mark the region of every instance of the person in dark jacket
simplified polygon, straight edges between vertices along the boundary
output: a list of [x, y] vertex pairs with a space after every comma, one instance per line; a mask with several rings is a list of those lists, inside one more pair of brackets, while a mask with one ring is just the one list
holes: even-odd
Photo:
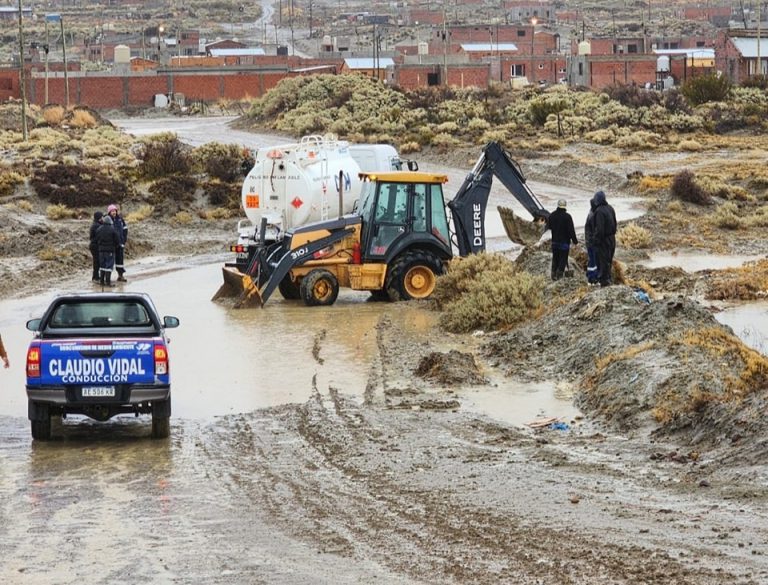
[[96, 231], [101, 225], [101, 219], [104, 214], [100, 211], [96, 211], [93, 216], [93, 221], [90, 227], [89, 238], [89, 249], [92, 256], [92, 282], [99, 282], [100, 278], [99, 274], [100, 270], [99, 252], [96, 242]]
[[115, 268], [118, 275], [117, 281], [126, 282], [124, 275], [125, 272], [124, 259], [125, 246], [127, 242], [128, 232], [128, 228], [126, 223], [120, 212], [118, 204], [113, 204], [108, 207], [108, 213], [112, 220], [114, 227], [119, 239], [120, 243], [115, 252]]
[[566, 210], [567, 202], [562, 199], [559, 200], [557, 209], [549, 215], [545, 227], [545, 232], [548, 228], [552, 233], [551, 248], [552, 246], [552, 259], [551, 274], [552, 280], [557, 280], [563, 277], [568, 265], [570, 243], [577, 244], [578, 242], [572, 217]]
[[120, 243], [117, 233], [113, 225], [112, 219], [108, 214], [102, 218], [102, 225], [97, 229], [95, 238], [99, 253], [100, 267], [100, 284], [103, 286], [114, 286], [111, 281], [111, 275], [115, 262], [115, 252]]
[[588, 257], [586, 273], [587, 279], [589, 284], [597, 284], [599, 281], [599, 274], [596, 255], [594, 238], [595, 220], [595, 215], [596, 205], [593, 197], [590, 201], [590, 210], [588, 213], [585, 224], [585, 240]]
[[615, 238], [617, 227], [615, 211], [607, 202], [605, 193], [599, 190], [594, 197], [595, 206], [594, 219], [594, 245], [597, 259], [600, 287], [612, 285], [612, 266], [616, 243]]

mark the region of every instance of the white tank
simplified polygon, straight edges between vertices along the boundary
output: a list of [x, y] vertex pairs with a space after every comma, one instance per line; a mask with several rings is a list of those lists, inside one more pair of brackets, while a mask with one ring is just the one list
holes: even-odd
[[578, 55], [591, 55], [591, 41], [584, 40], [578, 43]]
[[114, 62], [117, 64], [122, 64], [129, 63], [131, 58], [131, 51], [129, 46], [121, 44], [114, 47]]
[[348, 143], [331, 137], [306, 136], [298, 143], [262, 148], [257, 151], [254, 165], [244, 181], [241, 194], [243, 208], [252, 226], [240, 231], [241, 243], [245, 236], [258, 237], [262, 218], [267, 218], [266, 240], [271, 241], [280, 239], [286, 230], [311, 222], [338, 217], [339, 213], [339, 193], [341, 189], [343, 200], [341, 214], [350, 213], [361, 192], [360, 167], [350, 153]]
[[656, 71], [659, 72], [670, 72], [670, 60], [669, 56], [663, 55], [657, 58], [657, 62]]
[[428, 55], [429, 53], [429, 44], [426, 42], [422, 41], [418, 43], [417, 48], [417, 54], [420, 55]]

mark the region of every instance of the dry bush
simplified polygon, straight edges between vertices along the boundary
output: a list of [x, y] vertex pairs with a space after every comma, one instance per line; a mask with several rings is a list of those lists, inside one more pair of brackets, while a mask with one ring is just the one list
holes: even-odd
[[698, 141], [691, 139], [687, 139], [679, 142], [677, 146], [677, 150], [685, 152], [697, 152], [701, 151], [703, 147]]
[[676, 200], [672, 200], [667, 205], [667, 212], [678, 213], [683, 212], [684, 208], [681, 202]]
[[16, 201], [16, 205], [18, 208], [28, 212], [32, 212], [34, 209], [33, 205], [29, 200], [23, 199], [21, 200]]
[[652, 243], [652, 239], [651, 232], [647, 229], [633, 223], [629, 223], [618, 230], [616, 237], [618, 244], [624, 248], [633, 249], [638, 249], [649, 248]]
[[209, 220], [214, 220], [227, 219], [232, 217], [232, 211], [229, 209], [219, 207], [214, 209], [206, 210], [201, 210], [199, 215], [202, 219]]
[[753, 262], [749, 262], [738, 268], [732, 268], [720, 271], [710, 284], [707, 294], [707, 299], [726, 300], [754, 300], [768, 296], [768, 259], [764, 259]]
[[142, 205], [137, 209], [127, 214], [125, 218], [128, 223], [131, 223], [143, 221], [150, 217], [154, 211], [154, 207], [150, 205]]
[[724, 229], [736, 230], [742, 228], [744, 224], [744, 221], [736, 204], [732, 202], [726, 202], [718, 207], [714, 213], [710, 215], [709, 220], [711, 224]]
[[190, 224], [193, 220], [193, 216], [187, 211], [180, 211], [172, 217], [172, 222], [181, 225], [186, 225]]
[[94, 116], [89, 111], [82, 109], [74, 109], [69, 118], [68, 123], [75, 128], [92, 128], [97, 127], [98, 123]]
[[707, 205], [711, 202], [710, 198], [704, 190], [698, 184], [694, 175], [691, 171], [686, 169], [679, 172], [674, 176], [671, 187], [671, 194], [678, 199], [699, 205]]
[[413, 153], [420, 152], [421, 146], [418, 142], [414, 141], [410, 141], [399, 144], [399, 152], [402, 154], [409, 154]]
[[234, 184], [213, 180], [202, 183], [201, 187], [209, 204], [213, 206], [223, 206], [233, 210], [239, 210], [241, 203], [241, 189], [239, 184]]
[[672, 184], [672, 177], [668, 176], [662, 176], [648, 175], [641, 178], [638, 184], [638, 190], [645, 192], [662, 190], [670, 188]]
[[138, 168], [139, 172], [143, 177], [153, 179], [177, 174], [182, 175], [188, 174], [191, 166], [190, 159], [187, 149], [174, 133], [162, 133], [144, 138], [137, 154], [140, 163]]
[[551, 151], [558, 150], [562, 148], [562, 143], [556, 140], [547, 137], [543, 137], [538, 139], [536, 143], [536, 147], [538, 150]]
[[193, 200], [197, 184], [195, 178], [190, 176], [169, 176], [158, 179], [149, 186], [149, 191], [151, 195], [151, 202], [154, 204], [177, 204], [188, 203]]
[[749, 216], [744, 219], [745, 224], [749, 227], [768, 227], [768, 206], [762, 206], [752, 212]]
[[456, 300], [446, 305], [439, 319], [440, 326], [448, 331], [457, 333], [468, 332], [479, 329], [486, 330], [495, 330], [511, 327], [531, 317], [541, 306], [545, 281], [543, 277], [532, 275], [526, 272], [513, 273], [485, 272], [469, 284], [468, 290]]
[[43, 108], [42, 112], [42, 116], [45, 122], [49, 126], [60, 126], [64, 120], [66, 112], [65, 108], [59, 105], [54, 105]]
[[[243, 149], [234, 144], [223, 144], [215, 142], [211, 142], [203, 145], [197, 148], [193, 151], [193, 159], [199, 168], [210, 176], [225, 182], [231, 182], [242, 177], [242, 173], [244, 158], [244, 154]], [[250, 169], [253, 165], [251, 164], [248, 168]]]
[[73, 218], [78, 214], [75, 210], [70, 208], [63, 204], [55, 204], [47, 206], [46, 211], [46, 215], [49, 219], [54, 220], [69, 219]]
[[0, 196], [7, 196], [13, 194], [17, 186], [24, 182], [24, 178], [20, 173], [13, 171], [0, 171]]
[[515, 264], [500, 255], [484, 252], [483, 253], [470, 255], [465, 258], [456, 258], [449, 264], [447, 272], [438, 278], [435, 290], [431, 297], [438, 309], [442, 309], [446, 304], [455, 300], [468, 291], [472, 281], [476, 280], [480, 274], [489, 272], [504, 275], [515, 273]]
[[60, 203], [71, 207], [94, 206], [105, 206], [116, 200], [127, 200], [132, 194], [132, 189], [125, 181], [107, 174], [104, 170], [76, 164], [54, 164], [35, 171], [30, 183], [40, 197], [54, 203]]

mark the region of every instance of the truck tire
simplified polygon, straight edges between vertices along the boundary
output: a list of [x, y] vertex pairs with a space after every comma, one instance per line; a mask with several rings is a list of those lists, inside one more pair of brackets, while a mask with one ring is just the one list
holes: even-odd
[[430, 296], [435, 288], [437, 276], [443, 273], [443, 265], [439, 258], [432, 253], [424, 250], [409, 250], [395, 259], [389, 268], [385, 283], [385, 287], [390, 299], [394, 301], [420, 299], [424, 299]]
[[48, 406], [44, 404], [36, 403], [34, 406], [37, 415], [35, 419], [31, 420], [31, 432], [33, 440], [48, 441], [51, 437], [51, 418]]
[[285, 276], [278, 285], [278, 289], [284, 299], [289, 300], [297, 300], [301, 298], [301, 294], [300, 285], [292, 282], [289, 276]]
[[337, 278], [328, 270], [320, 269], [315, 269], [308, 273], [301, 281], [301, 297], [307, 306], [327, 306], [331, 305], [336, 301], [339, 291], [339, 286]]
[[158, 401], [152, 405], [152, 439], [164, 439], [170, 437], [170, 398], [163, 401]]

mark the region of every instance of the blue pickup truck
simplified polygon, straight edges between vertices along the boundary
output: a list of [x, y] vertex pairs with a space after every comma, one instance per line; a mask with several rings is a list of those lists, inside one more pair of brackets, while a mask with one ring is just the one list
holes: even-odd
[[26, 365], [28, 408], [32, 437], [37, 440], [48, 440], [51, 436], [51, 416], [84, 415], [99, 421], [105, 421], [119, 414], [152, 414], [152, 437], [165, 439], [170, 435], [171, 392], [168, 351], [165, 330], [180, 325], [176, 317], [160, 317], [150, 297], [143, 293], [87, 293], [57, 296], [40, 319], [29, 320], [26, 327], [35, 334], [28, 349]]

